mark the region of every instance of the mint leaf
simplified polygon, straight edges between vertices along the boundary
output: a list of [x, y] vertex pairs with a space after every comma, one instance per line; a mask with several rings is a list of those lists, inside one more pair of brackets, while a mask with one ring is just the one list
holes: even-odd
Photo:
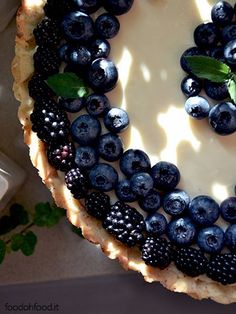
[[40, 227], [51, 227], [56, 225], [65, 214], [65, 210], [61, 208], [56, 206], [57, 205], [52, 205], [52, 206], [48, 203], [40, 203], [36, 205], [35, 210], [34, 220], [34, 224]]
[[34, 252], [37, 241], [37, 237], [32, 231], [28, 231], [23, 237], [23, 242], [21, 246], [21, 250], [22, 252], [25, 256], [29, 256], [33, 254]]
[[207, 79], [213, 82], [223, 83], [225, 81], [229, 78], [231, 71], [230, 67], [226, 64], [213, 58], [204, 56], [189, 56], [185, 57], [190, 67], [193, 74], [199, 78], [203, 79]]
[[24, 236], [21, 234], [16, 234], [12, 236], [11, 239], [11, 247], [12, 251], [16, 251], [20, 250], [21, 247], [24, 241]]
[[0, 240], [0, 264], [2, 263], [5, 257], [6, 251], [6, 245], [4, 241], [2, 240]]
[[235, 104], [236, 102], [236, 75], [232, 75], [234, 76], [229, 80], [227, 84], [229, 93], [231, 98], [234, 102]]
[[71, 225], [71, 230], [76, 234], [82, 238], [84, 238], [84, 236], [83, 236], [81, 228], [79, 228], [73, 225]]
[[69, 98], [87, 97], [89, 93], [89, 90], [84, 81], [75, 74], [71, 73], [67, 72], [69, 73], [62, 73], [51, 76], [46, 81], [49, 86], [57, 95], [62, 97]]

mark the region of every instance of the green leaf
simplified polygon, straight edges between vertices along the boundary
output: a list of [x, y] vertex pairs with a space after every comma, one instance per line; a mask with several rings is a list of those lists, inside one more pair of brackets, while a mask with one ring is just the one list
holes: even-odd
[[67, 72], [69, 73], [62, 73], [51, 76], [46, 81], [50, 88], [59, 96], [67, 98], [75, 98], [75, 99], [79, 97], [87, 97], [89, 93], [89, 90], [84, 81], [75, 74], [71, 73]]
[[2, 263], [5, 257], [6, 251], [6, 245], [4, 241], [2, 240], [0, 240], [0, 264]]
[[73, 225], [71, 225], [71, 230], [76, 234], [82, 238], [84, 238], [84, 236], [83, 236], [81, 228], [79, 228]]
[[34, 252], [37, 241], [37, 237], [32, 231], [28, 231], [23, 237], [23, 242], [21, 246], [21, 250], [22, 252], [25, 256], [29, 256], [33, 254]]
[[223, 83], [225, 81], [229, 78], [231, 71], [230, 67], [226, 64], [213, 58], [204, 56], [189, 56], [185, 57], [190, 67], [193, 74], [198, 77], [202, 79], [207, 79], [213, 82]]
[[29, 222], [29, 217], [28, 213], [24, 208], [22, 205], [16, 203], [16, 204], [11, 205], [10, 209], [10, 213], [11, 217], [15, 220], [18, 225], [27, 225]]
[[52, 205], [52, 206], [48, 203], [40, 203], [36, 205], [35, 210], [34, 220], [34, 224], [40, 227], [51, 227], [57, 224], [64, 215], [65, 217], [65, 210], [61, 208], [56, 206], [57, 205]]
[[236, 77], [234, 74], [233, 77], [229, 80], [227, 84], [229, 93], [232, 100], [236, 103]]
[[11, 239], [11, 247], [12, 251], [16, 251], [20, 250], [24, 241], [24, 236], [21, 234], [16, 234], [12, 236]]

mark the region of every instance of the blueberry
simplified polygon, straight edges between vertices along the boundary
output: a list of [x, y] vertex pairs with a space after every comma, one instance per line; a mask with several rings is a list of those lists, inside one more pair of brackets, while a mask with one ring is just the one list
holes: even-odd
[[224, 233], [222, 229], [220, 227], [216, 226], [210, 226], [212, 227], [205, 228], [199, 231], [197, 242], [201, 250], [207, 253], [212, 254], [219, 253], [222, 249], [224, 245]]
[[189, 205], [189, 210], [188, 208], [189, 215], [193, 222], [200, 226], [209, 226], [213, 224], [218, 218], [220, 214], [219, 206], [211, 197], [203, 195], [201, 195], [192, 199], [192, 200]]
[[210, 105], [206, 98], [205, 98], [201, 96], [195, 96], [187, 99], [187, 100], [185, 103], [185, 111], [193, 118], [199, 120], [206, 118], [209, 114], [210, 110]]
[[84, 106], [85, 104], [85, 99], [83, 98], [71, 99], [67, 99], [60, 97], [58, 102], [59, 106], [68, 112], [73, 113], [79, 112]]
[[109, 133], [102, 135], [98, 140], [98, 145], [97, 143], [98, 151], [100, 157], [107, 161], [109, 161], [111, 162], [119, 160], [121, 156], [123, 153], [123, 144], [120, 138], [120, 137], [115, 134]]
[[82, 146], [84, 147], [79, 147], [76, 149], [76, 153], [75, 162], [79, 168], [84, 169], [89, 169], [93, 167], [98, 161], [98, 155], [96, 151], [93, 147], [87, 146]]
[[162, 214], [156, 213], [155, 214], [149, 215], [145, 218], [146, 229], [148, 233], [159, 236], [165, 233], [165, 231], [167, 227], [167, 221], [165, 217]]
[[236, 224], [232, 224], [234, 225], [230, 225], [225, 232], [225, 236], [224, 241], [225, 239], [225, 245], [234, 253], [236, 253]]
[[62, 30], [66, 39], [69, 41], [78, 42], [76, 43], [86, 42], [93, 38], [95, 33], [94, 28], [94, 23], [91, 17], [84, 13], [77, 11], [76, 12], [72, 12], [65, 16], [62, 22]]
[[73, 0], [74, 3], [77, 10], [88, 14], [91, 14], [95, 12], [101, 7], [102, 3], [102, 1], [100, 0]]
[[185, 212], [185, 211], [188, 207], [190, 202], [190, 198], [188, 194], [185, 191], [177, 189], [165, 195], [163, 201], [163, 208], [166, 213], [170, 215], [175, 216], [179, 215]]
[[130, 180], [130, 185], [133, 192], [139, 197], [146, 197], [152, 189], [153, 187], [153, 180], [151, 176], [147, 173], [143, 172], [141, 172], [133, 175]]
[[103, 4], [105, 9], [109, 12], [116, 15], [121, 15], [127, 13], [131, 8], [133, 4], [134, 0], [104, 0], [104, 4]]
[[236, 24], [230, 24], [232, 25], [228, 25], [223, 28], [221, 35], [222, 40], [224, 44], [226, 44], [231, 41], [234, 40], [236, 40]]
[[115, 86], [118, 80], [118, 72], [116, 67], [114, 63], [110, 60], [102, 58], [101, 58], [94, 60], [88, 69], [87, 76], [88, 83], [89, 83], [92, 89], [105, 93], [113, 89]]
[[136, 173], [141, 172], [149, 172], [151, 168], [151, 163], [149, 158], [147, 154], [141, 150], [135, 149], [129, 149], [123, 154], [120, 160], [120, 168], [123, 173], [127, 176], [129, 177]]
[[142, 209], [147, 212], [150, 213], [152, 213], [158, 210], [161, 206], [161, 196], [157, 191], [153, 190], [151, 190], [147, 195], [146, 197], [140, 199], [138, 203], [141, 208]]
[[90, 51], [84, 46], [79, 46], [79, 47], [71, 49], [70, 48], [70, 52], [68, 56], [68, 64], [79, 68], [83, 68], [89, 65], [92, 59]]
[[194, 225], [189, 218], [185, 217], [184, 218], [180, 218], [172, 221], [168, 224], [167, 229], [167, 234], [169, 239], [172, 243], [177, 245], [180, 246], [184, 246], [188, 245], [192, 243], [195, 237], [196, 233], [196, 229]]
[[111, 108], [106, 114], [104, 118], [104, 123], [106, 128], [110, 131], [115, 133], [119, 133], [123, 131], [128, 127], [129, 123], [129, 119], [128, 115], [126, 111], [120, 108]]
[[236, 109], [235, 105], [229, 102], [223, 102], [216, 105], [210, 110], [209, 117], [209, 122], [214, 131], [220, 135], [228, 135], [233, 133], [236, 129]]
[[106, 58], [108, 57], [110, 53], [111, 47], [109, 43], [106, 39], [102, 39], [98, 38], [91, 42], [90, 46], [89, 44], [89, 49], [92, 55], [92, 58], [95, 59], [102, 58]]
[[68, 57], [70, 50], [70, 46], [68, 44], [65, 44], [61, 45], [58, 49], [58, 55], [61, 61], [66, 62], [68, 62]]
[[227, 62], [228, 63], [232, 65], [235, 65], [236, 63], [236, 40], [233, 40], [229, 42], [225, 47], [224, 52], [224, 56]]
[[106, 39], [110, 39], [114, 37], [118, 34], [120, 28], [120, 24], [118, 19], [113, 15], [109, 13], [105, 13], [98, 16], [98, 17], [95, 22], [95, 28], [98, 35], [99, 36]]
[[223, 100], [229, 97], [228, 89], [227, 84], [228, 83], [217, 83], [206, 80], [205, 80], [204, 84], [204, 88], [207, 95], [209, 97], [215, 100]]
[[174, 164], [167, 162], [162, 161], [164, 162], [159, 162], [151, 168], [151, 175], [153, 179], [155, 188], [162, 191], [171, 191], [176, 187], [180, 180], [180, 173], [178, 169]]
[[220, 209], [221, 215], [225, 221], [232, 223], [236, 223], [236, 197], [229, 197], [220, 204]]
[[89, 95], [86, 100], [86, 104], [85, 102], [87, 112], [92, 116], [96, 117], [100, 117], [104, 115], [110, 108], [110, 104], [109, 100], [105, 95], [101, 94], [94, 94], [96, 93]]
[[181, 89], [182, 91], [187, 97], [194, 96], [198, 95], [201, 91], [202, 85], [201, 80], [198, 79], [192, 76], [188, 76], [184, 78], [181, 83]]
[[118, 182], [115, 188], [115, 191], [116, 195], [120, 201], [127, 202], [132, 202], [136, 201], [136, 196], [131, 189], [130, 182], [130, 180], [126, 179], [125, 179]]
[[218, 46], [211, 48], [209, 51], [209, 56], [216, 59], [217, 60], [224, 62], [225, 62], [224, 53], [224, 47], [222, 46]]
[[215, 24], [219, 26], [223, 26], [228, 24], [232, 21], [234, 14], [234, 10], [232, 6], [228, 2], [224, 1], [218, 1], [212, 8], [211, 12], [211, 16], [212, 20]]
[[188, 73], [190, 74], [192, 73], [191, 68], [188, 64], [187, 60], [186, 59], [187, 56], [206, 56], [206, 52], [202, 49], [198, 47], [192, 47], [185, 50], [180, 59], [180, 64], [183, 70]]
[[216, 46], [219, 41], [219, 32], [216, 26], [212, 23], [204, 23], [206, 24], [202, 24], [198, 25], [194, 32], [194, 40], [197, 46], [205, 49], [212, 48], [210, 47]]
[[71, 126], [71, 132], [73, 137], [76, 142], [83, 146], [86, 146], [91, 144], [95, 142], [99, 136], [101, 132], [101, 127], [100, 122], [96, 119], [88, 115], [82, 115], [80, 116], [74, 120]]
[[96, 165], [90, 170], [89, 175], [90, 182], [93, 188], [103, 192], [110, 191], [114, 188], [117, 183], [118, 179], [118, 175], [117, 172], [111, 165], [103, 163], [101, 163]]

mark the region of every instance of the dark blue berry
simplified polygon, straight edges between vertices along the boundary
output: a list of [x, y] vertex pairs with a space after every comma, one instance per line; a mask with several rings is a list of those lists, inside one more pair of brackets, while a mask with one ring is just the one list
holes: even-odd
[[116, 67], [114, 63], [110, 60], [102, 58], [101, 58], [94, 60], [88, 69], [87, 76], [88, 83], [90, 84], [91, 88], [95, 90], [100, 92], [105, 93], [111, 90], [115, 87], [118, 80], [118, 72]]
[[136, 196], [134, 192], [132, 190], [130, 184], [130, 180], [126, 179], [125, 179], [118, 182], [115, 188], [115, 191], [116, 195], [120, 201], [127, 202], [132, 202], [136, 201]]
[[67, 99], [60, 97], [58, 102], [59, 106], [68, 112], [73, 113], [79, 112], [85, 105], [85, 99], [83, 98], [71, 99]]
[[80, 68], [83, 68], [89, 65], [92, 59], [92, 57], [90, 51], [84, 46], [80, 46], [76, 48], [71, 48], [68, 57], [68, 61], [67, 61], [69, 65]]
[[236, 223], [236, 197], [229, 197], [220, 204], [220, 209], [221, 215], [225, 221], [232, 223]]
[[93, 147], [87, 146], [81, 146], [76, 149], [76, 153], [75, 162], [79, 168], [84, 169], [89, 169], [93, 167], [98, 161], [98, 157], [99, 157], [96, 151]]
[[190, 202], [190, 198], [188, 194], [185, 191], [177, 189], [165, 195], [163, 201], [163, 208], [166, 213], [173, 216], [177, 216], [185, 212], [185, 211], [188, 207]]
[[197, 242], [201, 250], [207, 253], [212, 254], [219, 253], [222, 249], [224, 245], [224, 233], [222, 229], [220, 227], [216, 226], [213, 226], [206, 228], [199, 231]]
[[236, 40], [236, 24], [230, 24], [232, 25], [228, 25], [223, 28], [221, 35], [223, 43], [226, 44], [231, 41], [234, 40]]
[[196, 229], [194, 225], [189, 218], [180, 218], [170, 222], [167, 227], [167, 234], [169, 239], [172, 243], [177, 245], [180, 246], [186, 246], [192, 243], [194, 240], [196, 233]]
[[68, 62], [68, 58], [70, 51], [71, 47], [66, 43], [67, 44], [62, 44], [58, 49], [58, 55], [61, 61], [68, 63], [66, 62]]
[[139, 197], [146, 197], [153, 187], [153, 180], [151, 176], [147, 173], [141, 172], [133, 175], [130, 180], [130, 185], [133, 192]]
[[235, 65], [236, 63], [236, 40], [233, 40], [229, 42], [225, 47], [224, 52], [224, 56], [228, 64], [229, 63], [231, 65]]
[[145, 211], [149, 213], [152, 213], [158, 210], [161, 206], [161, 196], [157, 191], [153, 190], [151, 190], [147, 195], [146, 197], [140, 199], [139, 202], [139, 206]]
[[178, 169], [174, 164], [167, 162], [162, 161], [164, 162], [159, 162], [151, 168], [151, 175], [153, 179], [155, 188], [162, 191], [171, 191], [176, 187], [180, 180], [180, 173]]
[[101, 163], [96, 165], [90, 170], [89, 175], [90, 182], [93, 188], [97, 189], [97, 190], [105, 192], [106, 191], [111, 191], [116, 186], [118, 179], [118, 174], [117, 172], [111, 165], [103, 163]]
[[185, 111], [193, 118], [199, 120], [206, 118], [209, 114], [210, 110], [210, 105], [206, 98], [205, 98], [201, 96], [195, 96], [187, 99], [187, 100], [185, 103]]
[[88, 115], [82, 115], [80, 116], [74, 120], [71, 126], [71, 132], [73, 137], [76, 142], [83, 146], [86, 146], [91, 144], [95, 142], [98, 138], [101, 132], [101, 127], [100, 123], [97, 119], [92, 117]]
[[118, 19], [113, 15], [109, 13], [104, 13], [97, 18], [95, 22], [95, 28], [98, 35], [99, 36], [106, 39], [110, 39], [114, 37], [118, 34], [120, 28], [120, 24]]
[[198, 79], [192, 76], [188, 76], [184, 78], [181, 83], [181, 89], [182, 91], [187, 97], [194, 96], [198, 95], [201, 91], [202, 85], [201, 80]]
[[123, 154], [120, 160], [120, 168], [123, 173], [127, 176], [129, 177], [136, 173], [141, 172], [149, 172], [151, 168], [151, 163], [149, 158], [147, 154], [141, 150], [135, 149], [129, 149]]
[[108, 57], [110, 53], [111, 47], [109, 43], [106, 39], [100, 39], [98, 38], [91, 42], [90, 46], [89, 44], [89, 49], [92, 55], [92, 58], [95, 59], [102, 58], [106, 58]]
[[220, 214], [219, 207], [219, 206], [211, 197], [203, 195], [201, 195], [196, 197], [190, 202], [188, 211], [189, 215], [193, 222], [200, 226], [209, 226], [213, 224], [218, 218]]
[[65, 16], [62, 22], [62, 31], [65, 37], [68, 41], [70, 41], [78, 43], [83, 43], [88, 41], [94, 37], [94, 23], [91, 17], [84, 13], [77, 11], [76, 12], [72, 12]]
[[161, 214], [157, 213], [150, 215], [148, 215], [145, 220], [146, 225], [146, 229], [148, 233], [159, 236], [165, 233], [167, 225], [167, 221], [165, 217]]
[[210, 110], [209, 117], [209, 122], [214, 131], [220, 135], [228, 135], [233, 133], [236, 129], [236, 109], [235, 105], [229, 102], [223, 102], [216, 105]]
[[236, 253], [236, 224], [232, 225], [230, 225], [225, 232], [225, 245], [232, 251], [230, 252]]
[[75, 8], [79, 11], [83, 12], [87, 14], [91, 14], [95, 12], [101, 7], [102, 3], [102, 1], [100, 0], [73, 0], [74, 4], [75, 4]]
[[100, 156], [100, 157], [107, 161], [109, 161], [111, 162], [119, 160], [121, 156], [123, 153], [123, 144], [120, 138], [120, 137], [115, 134], [111, 133], [107, 133], [103, 135], [98, 139], [97, 149]]
[[228, 2], [224, 1], [218, 1], [212, 8], [211, 12], [211, 16], [212, 20], [215, 24], [219, 26], [223, 26], [228, 24], [232, 21], [234, 14], [234, 10], [232, 6]]
[[115, 15], [121, 15], [127, 13], [131, 8], [133, 4], [134, 0], [104, 0], [104, 2], [103, 4], [105, 9], [109, 12]]
[[187, 56], [206, 56], [206, 52], [202, 49], [198, 47], [192, 47], [185, 50], [180, 59], [180, 64], [183, 70], [188, 73], [191, 74], [192, 72], [191, 68], [188, 63], [186, 59]]
[[205, 91], [207, 95], [207, 96], [215, 100], [223, 100], [229, 97], [228, 89], [227, 84], [228, 83], [217, 83], [206, 80], [205, 79], [204, 86]]
[[209, 56], [216, 59], [217, 60], [224, 62], [225, 62], [224, 53], [224, 47], [222, 46], [218, 46], [211, 48], [209, 51]]
[[123, 131], [128, 127], [129, 123], [129, 119], [128, 115], [126, 111], [120, 108], [111, 108], [106, 114], [104, 118], [104, 123], [106, 128], [110, 131], [115, 133], [119, 133]]
[[194, 32], [194, 40], [197, 46], [205, 49], [212, 48], [210, 47], [216, 46], [219, 41], [219, 32], [216, 26], [212, 23], [204, 23], [206, 24], [201, 24], [198, 26], [197, 27]]
[[101, 94], [92, 94], [88, 96], [86, 100], [86, 109], [88, 113], [92, 116], [96, 117], [100, 117], [104, 115], [110, 108], [110, 104], [109, 100], [105, 95]]

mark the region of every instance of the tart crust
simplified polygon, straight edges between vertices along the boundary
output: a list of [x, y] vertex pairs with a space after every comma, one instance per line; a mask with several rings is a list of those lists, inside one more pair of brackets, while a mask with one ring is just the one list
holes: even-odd
[[15, 51], [15, 57], [12, 64], [12, 71], [14, 78], [14, 84], [13, 89], [16, 99], [21, 103], [18, 112], [19, 119], [23, 127], [25, 143], [29, 146], [29, 152], [32, 163], [37, 169], [42, 180], [51, 192], [54, 199], [58, 206], [62, 207], [67, 209], [67, 216], [73, 225], [81, 228], [85, 238], [91, 242], [100, 246], [103, 252], [111, 259], [118, 259], [121, 265], [127, 270], [133, 270], [141, 273], [147, 282], [160, 282], [163, 286], [172, 291], [185, 293], [196, 299], [202, 299], [209, 298], [217, 302], [225, 304], [236, 302], [236, 284], [224, 286], [221, 284], [213, 281], [204, 275], [194, 278], [189, 277], [177, 270], [173, 263], [168, 268], [161, 270], [146, 265], [141, 259], [140, 252], [134, 248], [129, 248], [117, 241], [103, 229], [100, 222], [87, 214], [85, 209], [81, 203], [72, 196], [70, 192], [66, 187], [64, 181], [64, 175], [51, 167], [48, 163], [44, 144], [31, 129], [30, 115], [33, 109], [34, 103], [28, 92], [28, 81], [31, 77], [34, 71], [33, 60], [33, 56], [36, 47], [33, 35], [33, 30], [44, 15], [43, 7], [47, 0], [22, 0], [22, 4], [17, 13], [17, 29]]

